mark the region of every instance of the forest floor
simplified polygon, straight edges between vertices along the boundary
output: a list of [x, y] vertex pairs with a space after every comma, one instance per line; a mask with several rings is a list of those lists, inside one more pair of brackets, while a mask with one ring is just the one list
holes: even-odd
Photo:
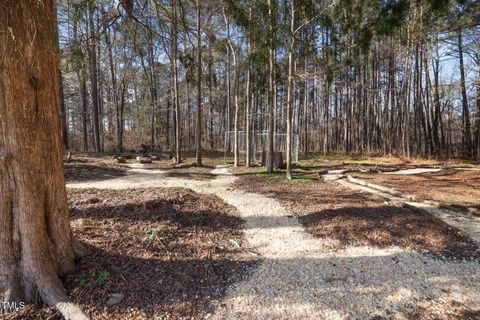
[[[72, 298], [96, 319], [176, 319], [180, 318], [227, 319], [480, 319], [480, 255], [478, 239], [472, 231], [480, 231], [480, 221], [473, 216], [466, 217], [470, 229], [460, 230], [442, 220], [442, 216], [393, 200], [340, 185], [334, 181], [324, 181], [321, 176], [325, 170], [349, 170], [367, 167], [390, 166], [394, 169], [435, 166], [430, 163], [393, 163], [392, 159], [335, 159], [308, 159], [296, 168], [294, 181], [286, 181], [282, 171], [267, 176], [262, 168], [236, 168], [218, 167], [219, 159], [206, 159], [207, 167], [197, 169], [189, 158], [179, 168], [166, 160], [147, 165], [132, 163], [114, 164], [112, 160], [84, 158], [66, 165], [68, 194], [74, 234], [93, 249], [93, 254], [80, 260], [77, 273], [67, 276], [65, 282]], [[6, 319], [60, 319], [55, 310], [30, 306], [20, 314], [9, 315]], [[117, 304], [108, 306], [112, 295], [120, 294], [123, 299]], [[476, 164], [439, 164], [443, 168], [474, 166]], [[469, 171], [475, 184], [480, 171]]]
[[467, 168], [461, 169], [453, 168], [449, 168], [435, 172], [428, 172], [410, 175], [385, 173], [384, 174], [366, 173], [355, 174], [355, 176], [374, 183], [392, 188], [406, 194], [414, 195], [416, 200], [430, 200], [438, 202], [445, 206], [452, 205], [465, 210], [469, 211], [473, 214], [480, 215], [480, 169]]
[[480, 162], [460, 159], [443, 160], [414, 158], [408, 159], [392, 156], [388, 157], [384, 156], [375, 156], [347, 155], [334, 153], [330, 153], [326, 155], [315, 153], [307, 156], [300, 157], [299, 163], [301, 167], [322, 168], [322, 167], [329, 168], [336, 167], [334, 166], [345, 168], [372, 167], [388, 167], [396, 169], [404, 168], [427, 167], [456, 168], [462, 168], [466, 167], [473, 168], [480, 168]]

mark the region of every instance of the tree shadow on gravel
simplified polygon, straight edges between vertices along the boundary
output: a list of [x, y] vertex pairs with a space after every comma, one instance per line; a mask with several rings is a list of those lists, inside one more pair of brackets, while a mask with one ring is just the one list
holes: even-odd
[[[242, 303], [238, 316], [248, 315], [252, 319], [374, 319], [456, 320], [472, 319], [479, 314], [475, 306], [479, 305], [478, 290], [478, 278], [479, 266], [477, 262], [459, 263], [439, 260], [416, 253], [400, 252], [386, 251], [373, 254], [369, 251], [352, 251], [348, 257], [344, 251], [325, 253], [324, 258], [303, 258], [267, 261], [268, 268], [260, 267], [259, 272], [252, 275], [255, 290], [242, 292], [237, 298]], [[272, 273], [279, 278], [269, 277]]]
[[[422, 320], [478, 320], [479, 310], [468, 306], [463, 300], [478, 299], [478, 263], [459, 264], [441, 261], [415, 253], [398, 253], [370, 256], [348, 256], [332, 253], [321, 258], [306, 258], [271, 260], [270, 268], [256, 274], [250, 272], [259, 262], [219, 259], [165, 259], [161, 261], [155, 259], [134, 257], [105, 251], [95, 248], [95, 253], [79, 261], [77, 273], [66, 278], [67, 287], [73, 299], [92, 315], [94, 319], [161, 319], [172, 318], [205, 319], [219, 299], [225, 294], [226, 288], [243, 277], [252, 277], [258, 285], [255, 290], [239, 294], [235, 298], [250, 307], [251, 311], [245, 310], [237, 317], [284, 319], [290, 314], [303, 314], [305, 319], [317, 319], [350, 318], [371, 320], [400, 318]], [[28, 315], [10, 319], [61, 319], [52, 309], [41, 309], [37, 307]], [[125, 299], [116, 306], [106, 307], [109, 294], [117, 292], [125, 293]], [[108, 269], [109, 277], [105, 283], [97, 284], [90, 273]], [[82, 274], [88, 276], [85, 286], [79, 286]], [[278, 279], [268, 279], [273, 269]]]

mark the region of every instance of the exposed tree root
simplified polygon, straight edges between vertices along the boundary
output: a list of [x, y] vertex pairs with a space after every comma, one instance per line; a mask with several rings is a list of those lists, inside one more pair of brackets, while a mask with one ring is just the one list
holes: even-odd
[[66, 320], [89, 320], [90, 318], [75, 304], [71, 302], [60, 302], [55, 305], [55, 306], [63, 316]]
[[34, 279], [41, 297], [46, 304], [57, 309], [63, 316], [67, 320], [86, 320], [90, 319], [79, 307], [71, 301], [59, 277], [51, 269], [42, 267], [34, 270]]
[[72, 237], [73, 241], [73, 247], [75, 255], [75, 258], [78, 259], [82, 258], [88, 255], [92, 252], [91, 248], [84, 244], [78, 240]]

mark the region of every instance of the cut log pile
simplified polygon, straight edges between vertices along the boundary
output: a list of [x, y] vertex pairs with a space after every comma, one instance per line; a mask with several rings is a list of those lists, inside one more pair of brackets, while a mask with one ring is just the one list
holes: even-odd
[[152, 162], [152, 158], [149, 156], [140, 156], [136, 157], [137, 162], [143, 164], [153, 163]]
[[157, 161], [165, 159], [170, 159], [172, 158], [170, 154], [166, 153], [146, 154], [136, 155], [133, 153], [123, 153], [121, 154], [117, 154], [112, 158], [118, 163], [126, 163], [128, 159], [134, 159], [139, 163], [146, 164], [148, 163], [152, 163], [152, 161]]
[[126, 158], [121, 156], [115, 156], [114, 159], [115, 159], [117, 163], [126, 163]]

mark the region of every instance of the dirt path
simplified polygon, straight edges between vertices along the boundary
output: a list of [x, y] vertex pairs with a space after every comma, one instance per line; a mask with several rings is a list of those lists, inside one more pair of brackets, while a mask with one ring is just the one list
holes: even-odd
[[74, 183], [66, 186], [77, 188], [93, 188], [170, 187], [187, 187], [197, 192], [214, 194], [237, 208], [245, 222], [245, 233], [250, 245], [248, 249], [258, 253], [262, 261], [249, 277], [230, 288], [225, 298], [219, 301], [215, 313], [206, 317], [218, 319], [370, 319], [376, 316], [400, 319], [418, 317], [424, 313], [438, 316], [441, 320], [445, 314], [480, 309], [480, 264], [476, 261], [444, 261], [395, 247], [380, 249], [368, 246], [349, 246], [341, 250], [333, 240], [316, 238], [306, 232], [302, 225], [274, 199], [251, 192], [245, 192], [231, 188], [235, 178], [226, 167], [220, 167], [211, 172], [218, 176], [213, 180], [205, 182], [166, 177], [163, 171], [136, 169], [129, 171], [127, 176], [110, 180], [91, 183]]

